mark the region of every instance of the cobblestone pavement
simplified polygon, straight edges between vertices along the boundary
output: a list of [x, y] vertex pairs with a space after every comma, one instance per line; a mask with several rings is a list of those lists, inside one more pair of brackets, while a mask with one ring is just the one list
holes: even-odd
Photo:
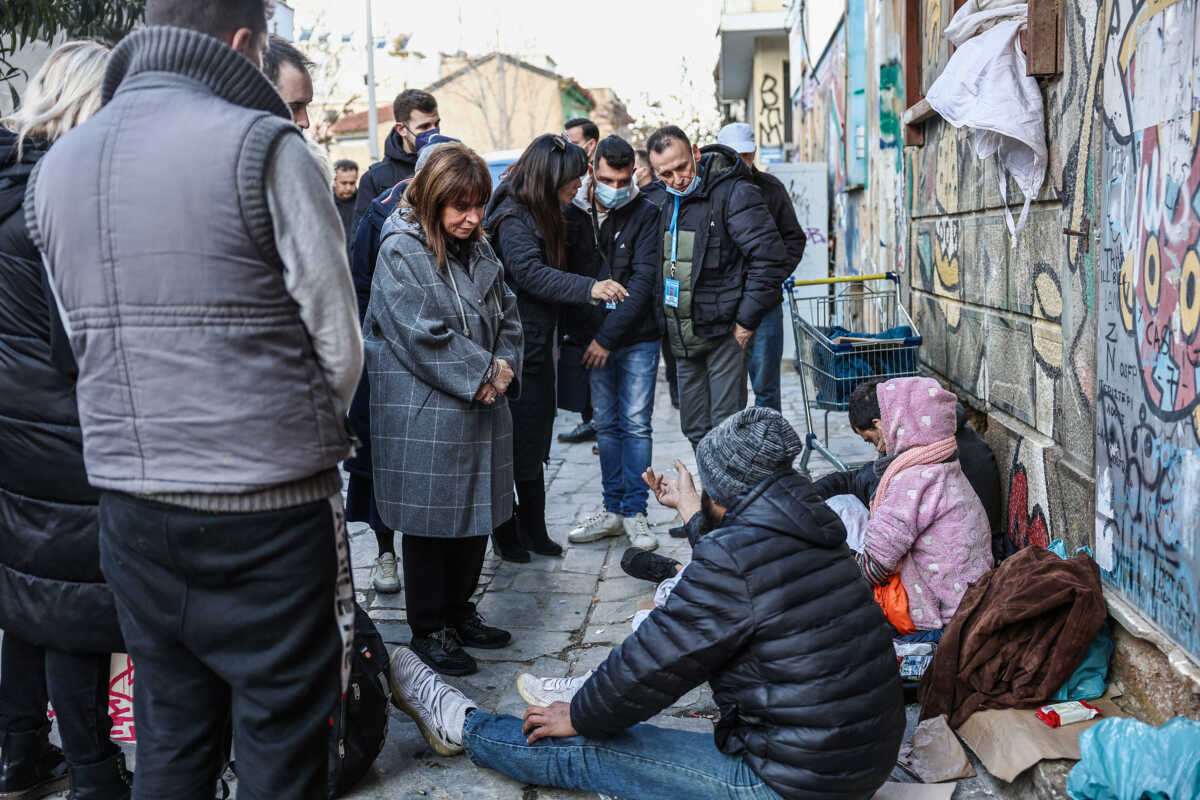
[[[526, 707], [515, 690], [516, 676], [527, 671], [542, 676], [579, 675], [596, 666], [628, 635], [637, 600], [651, 596], [653, 585], [623, 575], [618, 562], [629, 541], [624, 536], [581, 545], [568, 545], [566, 535], [575, 522], [600, 506], [601, 490], [599, 463], [589, 444], [564, 445], [555, 441], [547, 474], [547, 519], [552, 536], [567, 549], [562, 559], [534, 556], [531, 564], [505, 563], [489, 552], [477, 600], [481, 615], [513, 632], [513, 645], [501, 650], [473, 652], [481, 667], [477, 675], [449, 679], [485, 709], [521, 715]], [[347, 797], [357, 800], [432, 798], [439, 800], [569, 800], [595, 798], [595, 794], [526, 786], [473, 764], [465, 757], [445, 758], [432, 753], [409, 718], [392, 708], [387, 742], [371, 773]], [[370, 581], [377, 545], [371, 531], [357, 522], [349, 530], [355, 584], [359, 602], [369, 610], [388, 646], [407, 643], [412, 635], [406, 623], [403, 594], [377, 595]], [[677, 457], [695, 471], [691, 448], [679, 430], [678, 412], [670, 406], [665, 380], [660, 378], [653, 421], [655, 468], [667, 469]], [[715, 707], [706, 684], [688, 693], [650, 722], [663, 726], [711, 733]], [[843, 412], [829, 414], [829, 447], [851, 462], [869, 460], [874, 452], [850, 431]], [[691, 558], [687, 541], [669, 538], [666, 530], [678, 521], [674, 512], [660, 507], [651, 498], [649, 516], [660, 544], [659, 552], [685, 563]], [[804, 424], [798, 377], [791, 369], [785, 361], [783, 388], [785, 414], [803, 435]], [[993, 797], [993, 781], [985, 775], [959, 783], [955, 799]], [[579, 421], [576, 414], [562, 414], [556, 423], [556, 434], [571, 429]], [[809, 466], [815, 476], [830, 471], [830, 466], [816, 457]], [[824, 440], [823, 414], [813, 421]], [[893, 780], [912, 781], [897, 769]], [[915, 706], [910, 708], [910, 727], [915, 724]]]

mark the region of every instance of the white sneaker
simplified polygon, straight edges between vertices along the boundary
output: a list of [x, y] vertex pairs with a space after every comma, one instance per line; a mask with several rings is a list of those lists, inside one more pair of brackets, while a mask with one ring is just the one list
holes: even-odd
[[569, 542], [576, 543], [592, 542], [607, 537], [618, 536], [624, 531], [623, 518], [619, 515], [605, 511], [599, 511], [589, 517], [579, 526], [569, 532], [568, 537]]
[[401, 646], [394, 651], [390, 660], [389, 675], [393, 704], [413, 719], [427, 742], [434, 751], [443, 756], [452, 756], [463, 752], [463, 729], [466, 713], [477, 706], [455, 687], [446, 682], [428, 666], [409, 648]]
[[659, 545], [656, 537], [651, 531], [646, 515], [638, 513], [633, 517], [624, 518], [624, 530], [633, 546], [649, 551], [655, 550]]
[[517, 680], [517, 688], [521, 698], [531, 705], [536, 706], [546, 707], [555, 702], [565, 702], [569, 703], [575, 694], [592, 674], [590, 670], [583, 675], [576, 677], [554, 678], [540, 678], [528, 673], [522, 673]]
[[374, 587], [377, 592], [388, 594], [399, 593], [401, 586], [398, 576], [396, 556], [392, 553], [384, 553], [378, 557], [374, 571], [373, 582]]

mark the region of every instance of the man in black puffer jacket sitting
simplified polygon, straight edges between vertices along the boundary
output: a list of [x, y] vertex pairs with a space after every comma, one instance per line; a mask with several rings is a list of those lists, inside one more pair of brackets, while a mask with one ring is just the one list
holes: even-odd
[[[790, 468], [802, 445], [793, 428], [771, 408], [750, 408], [726, 420], [702, 441], [696, 453], [706, 493], [701, 498], [682, 464], [677, 482], [647, 472], [659, 501], [688, 517], [707, 516], [711, 531], [696, 543], [692, 560], [666, 604], [655, 610], [604, 662], [569, 701], [529, 707], [523, 720], [484, 712], [402, 647], [392, 656], [393, 701], [414, 718], [433, 748], [444, 755], [465, 750], [473, 761], [527, 783], [581, 789], [628, 798], [730, 798], [764, 799], [871, 798], [892, 769], [905, 726], [903, 699], [888, 625], [851, 558], [839, 518], [818, 499], [809, 481]], [[715, 736], [641, 725], [705, 680], [710, 684], [722, 714]]]

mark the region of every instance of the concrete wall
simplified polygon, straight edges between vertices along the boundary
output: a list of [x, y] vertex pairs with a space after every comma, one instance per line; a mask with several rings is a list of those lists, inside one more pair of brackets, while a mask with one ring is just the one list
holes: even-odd
[[784, 160], [788, 144], [785, 134], [785, 109], [790, 100], [784, 77], [784, 63], [788, 58], [788, 42], [785, 36], [756, 39], [750, 95], [747, 99], [747, 120], [754, 128], [759, 151], [758, 158], [760, 169], [765, 163]]
[[1194, 658], [1200, 660], [1200, 409], [1200, 82], [1200, 8], [1195, 0], [1150, 3], [1127, 0], [1092, 1], [1090, 13], [1104, 22], [1085, 63], [1090, 79], [1099, 82], [1099, 124], [1094, 134], [1102, 153], [1099, 165], [1104, 189], [1098, 219], [1102, 243], [1097, 301], [1100, 332], [1096, 442], [1097, 505], [1095, 520], [1096, 553], [1109, 583]]
[[865, 171], [860, 182], [852, 179], [847, 163], [856, 144], [847, 131], [850, 104], [847, 70], [847, 26], [838, 27], [814, 72], [802, 80], [794, 111], [794, 160], [828, 163], [836, 273], [840, 275], [868, 274], [885, 271], [906, 272], [908, 243], [904, 197], [904, 174], [900, 115], [903, 111], [903, 72], [900, 65], [900, 23], [903, 5], [899, 0], [867, 0], [864, 11], [866, 35], [865, 59], [861, 63], [865, 89]]

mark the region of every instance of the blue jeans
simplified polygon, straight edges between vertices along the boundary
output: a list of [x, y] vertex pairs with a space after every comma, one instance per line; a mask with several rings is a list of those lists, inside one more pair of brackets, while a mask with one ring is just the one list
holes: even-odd
[[631, 345], [612, 351], [605, 366], [590, 370], [590, 388], [601, 468], [605, 510], [627, 518], [647, 511], [648, 489], [641, 476], [651, 464], [652, 450], [651, 422], [660, 345], [658, 340]]
[[749, 366], [749, 373], [753, 390], [755, 394], [755, 405], [759, 407], [768, 407], [777, 411], [781, 411], [781, 364], [783, 356], [783, 312], [782, 305], [776, 305], [763, 319], [754, 336]]
[[647, 798], [685, 798], [695, 800], [779, 800], [779, 796], [740, 758], [719, 752], [712, 734], [665, 729], [645, 724], [637, 725], [610, 739], [590, 739], [581, 736], [559, 739], [546, 738], [528, 746], [520, 719], [509, 715], [495, 715], [476, 710], [469, 713], [464, 724], [464, 743], [467, 754], [476, 765], [493, 769], [523, 783], [589, 791], [631, 800]]

